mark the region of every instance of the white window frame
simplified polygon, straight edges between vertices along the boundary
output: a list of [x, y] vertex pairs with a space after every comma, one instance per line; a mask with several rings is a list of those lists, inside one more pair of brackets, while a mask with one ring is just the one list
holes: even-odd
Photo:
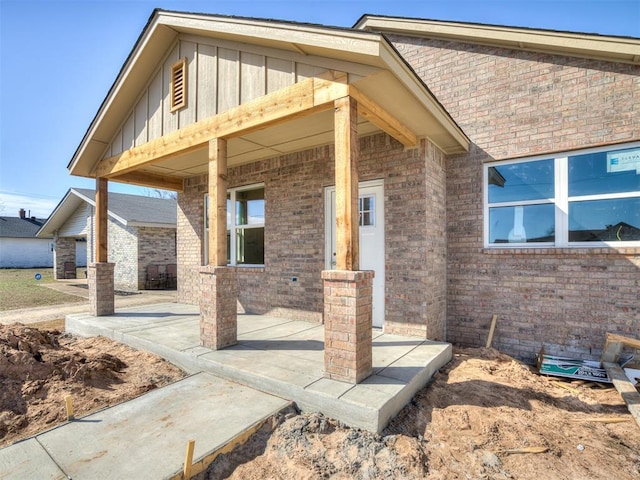
[[[227, 226], [230, 233], [230, 251], [228, 252], [230, 261], [229, 266], [246, 267], [264, 267], [264, 264], [237, 264], [236, 259], [236, 237], [238, 229], [265, 228], [265, 222], [248, 225], [235, 225], [236, 213], [236, 193], [256, 189], [264, 188], [264, 183], [258, 183], [229, 189], [227, 191], [230, 207], [227, 211]], [[208, 205], [208, 194], [204, 193], [204, 230], [204, 256], [205, 262], [208, 257], [208, 229], [207, 225]]]
[[[570, 202], [617, 199], [624, 198], [640, 198], [640, 192], [631, 192], [577, 196], [568, 196], [568, 158], [574, 156], [635, 148], [640, 147], [640, 141], [625, 144], [611, 145], [604, 147], [591, 148], [548, 155], [542, 155], [513, 160], [509, 160], [485, 163], [483, 167], [483, 229], [484, 247], [493, 249], [518, 248], [530, 249], [539, 248], [594, 248], [611, 247], [615, 248], [634, 247], [640, 247], [640, 241], [592, 242], [569, 242], [569, 220], [568, 215]], [[510, 165], [541, 160], [554, 160], [554, 198], [519, 201], [489, 203], [489, 168], [502, 165]], [[549, 204], [555, 205], [555, 242], [517, 243], [489, 243], [489, 208]]]

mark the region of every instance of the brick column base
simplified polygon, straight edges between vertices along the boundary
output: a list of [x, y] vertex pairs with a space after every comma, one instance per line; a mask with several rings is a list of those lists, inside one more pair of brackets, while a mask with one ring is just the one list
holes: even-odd
[[90, 311], [91, 315], [98, 316], [111, 315], [115, 312], [114, 291], [114, 273], [115, 263], [91, 263], [88, 267], [87, 278], [89, 297]]
[[372, 373], [372, 288], [374, 271], [346, 271], [330, 270], [322, 272], [324, 288], [324, 308], [325, 338], [324, 351], [325, 377], [358, 384]]
[[238, 295], [237, 276], [236, 267], [207, 266], [200, 268], [200, 338], [202, 346], [217, 350], [237, 344], [237, 301]]

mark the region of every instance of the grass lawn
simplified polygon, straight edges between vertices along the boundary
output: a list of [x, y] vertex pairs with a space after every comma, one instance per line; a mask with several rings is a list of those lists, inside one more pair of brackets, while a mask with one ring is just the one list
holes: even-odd
[[[53, 273], [53, 269], [49, 268], [41, 269], [0, 269], [0, 311], [42, 306], [62, 304], [79, 303], [86, 300], [77, 296], [65, 294], [42, 286], [44, 284], [54, 282]], [[39, 281], [34, 278], [38, 272], [42, 277]]]

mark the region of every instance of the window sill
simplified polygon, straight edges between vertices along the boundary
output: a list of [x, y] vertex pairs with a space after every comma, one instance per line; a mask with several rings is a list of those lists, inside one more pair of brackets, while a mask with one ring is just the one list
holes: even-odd
[[609, 247], [605, 246], [591, 247], [586, 247], [583, 246], [579, 247], [490, 247], [486, 247], [481, 250], [483, 254], [500, 255], [626, 255], [633, 256], [640, 255], [640, 247]]
[[236, 269], [237, 267], [238, 272], [247, 273], [264, 273], [266, 267], [262, 266], [252, 265], [235, 265]]

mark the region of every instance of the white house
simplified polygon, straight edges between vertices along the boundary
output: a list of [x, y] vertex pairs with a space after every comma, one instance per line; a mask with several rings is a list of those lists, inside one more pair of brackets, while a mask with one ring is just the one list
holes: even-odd
[[27, 216], [25, 209], [20, 209], [18, 217], [0, 216], [0, 268], [28, 268], [53, 267], [53, 241], [51, 235], [35, 236], [45, 220]]

